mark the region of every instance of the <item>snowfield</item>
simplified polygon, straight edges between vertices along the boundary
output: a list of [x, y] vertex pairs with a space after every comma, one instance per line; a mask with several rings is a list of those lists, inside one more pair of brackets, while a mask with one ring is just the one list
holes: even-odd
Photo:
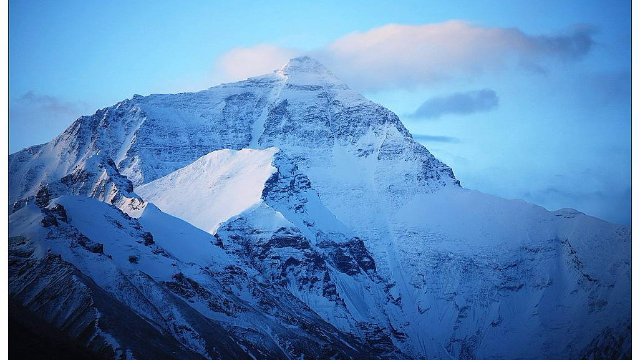
[[264, 150], [245, 149], [237, 151], [225, 149], [212, 152], [200, 158], [191, 164], [159, 179], [135, 188], [135, 192], [148, 201], [153, 203], [165, 212], [188, 221], [195, 226], [210, 233], [214, 233], [220, 224], [250, 207], [260, 203], [264, 184], [276, 169], [272, 165], [272, 158], [277, 149], [271, 148]]

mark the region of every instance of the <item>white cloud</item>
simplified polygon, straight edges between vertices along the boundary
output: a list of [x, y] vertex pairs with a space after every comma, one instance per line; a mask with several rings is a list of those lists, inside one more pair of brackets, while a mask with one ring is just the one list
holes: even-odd
[[251, 47], [237, 47], [225, 53], [218, 58], [215, 65], [215, 76], [224, 81], [232, 81], [244, 79], [253, 76], [269, 73], [281, 67], [290, 59], [300, 53], [299, 51], [267, 44], [263, 44]]
[[[527, 34], [516, 28], [485, 27], [462, 21], [449, 21], [441, 23], [421, 25], [406, 25], [390, 24], [364, 32], [355, 32], [342, 37], [324, 47], [306, 53], [320, 60], [347, 83], [364, 90], [376, 90], [392, 88], [407, 88], [458, 77], [471, 76], [480, 73], [502, 69], [507, 66], [520, 66], [543, 72], [549, 61], [570, 61], [578, 59], [588, 53], [593, 44], [593, 28], [583, 25], [577, 26], [562, 34], [554, 36], [536, 36]], [[231, 81], [265, 73], [280, 67], [291, 57], [303, 53], [298, 50], [262, 44], [252, 47], [236, 48], [223, 55], [216, 63], [216, 71]]]

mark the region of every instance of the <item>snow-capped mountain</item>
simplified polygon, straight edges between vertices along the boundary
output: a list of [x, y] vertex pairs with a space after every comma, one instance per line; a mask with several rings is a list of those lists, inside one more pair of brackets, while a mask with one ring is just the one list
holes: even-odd
[[[415, 141], [395, 114], [349, 89], [317, 61], [300, 56], [273, 73], [195, 93], [137, 96], [79, 119], [52, 141], [10, 155], [10, 293], [13, 300], [105, 357], [251, 358], [424, 358], [493, 359], [616, 358], [630, 355], [630, 230], [568, 209], [551, 212], [523, 201], [506, 200], [462, 188], [451, 170]], [[74, 296], [61, 296], [59, 284], [74, 290]], [[133, 328], [146, 339], [130, 335]]]

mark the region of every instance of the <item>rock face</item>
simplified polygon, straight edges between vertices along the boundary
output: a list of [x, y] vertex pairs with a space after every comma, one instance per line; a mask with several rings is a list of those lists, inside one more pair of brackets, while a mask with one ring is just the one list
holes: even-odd
[[[180, 357], [231, 358], [253, 357], [284, 358], [438, 358], [551, 359], [630, 355], [630, 230], [571, 210], [550, 211], [521, 201], [505, 200], [462, 188], [451, 170], [414, 140], [395, 114], [349, 89], [313, 58], [296, 58], [274, 73], [194, 93], [137, 96], [78, 120], [54, 140], [10, 155], [10, 232], [16, 241], [11, 246], [11, 295], [18, 305], [34, 310], [22, 288], [31, 274], [39, 274], [43, 298], [56, 298], [52, 287], [62, 275], [50, 263], [78, 274], [91, 295], [128, 309], [141, 328], [155, 329], [154, 336], [166, 338], [166, 349], [146, 347], [119, 330], [117, 318], [112, 328], [91, 327], [110, 340], [89, 341], [54, 320], [54, 310], [36, 313], [98, 353], [149, 358], [152, 351], [183, 351]], [[64, 312], [68, 318], [87, 311], [79, 308]], [[96, 304], [94, 313], [107, 312]]]
[[[44, 209], [30, 203], [10, 216], [11, 231], [22, 235], [10, 238], [10, 295], [14, 301], [62, 330], [100, 356], [119, 358], [206, 358], [217, 359], [262, 357], [271, 358], [307, 357], [320, 359], [335, 356], [339, 358], [354, 358], [365, 355], [371, 351], [348, 334], [343, 334], [326, 322], [295, 297], [278, 286], [262, 281], [258, 273], [239, 259], [213, 244], [214, 237], [149, 205], [139, 219], [131, 218], [114, 207], [91, 198], [65, 195], [55, 199]], [[153, 242], [148, 241], [151, 233], [156, 234]], [[55, 221], [43, 222], [46, 217], [52, 217]]]

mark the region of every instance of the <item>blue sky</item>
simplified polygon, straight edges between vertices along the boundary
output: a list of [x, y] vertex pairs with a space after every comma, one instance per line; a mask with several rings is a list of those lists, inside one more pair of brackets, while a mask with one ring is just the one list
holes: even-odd
[[630, 1], [402, 1], [234, 2], [192, 1], [110, 1], [106, 2], [10, 0], [9, 17], [10, 152], [52, 139], [78, 117], [137, 94], [173, 92], [197, 90], [274, 68], [289, 56], [306, 53], [319, 58], [352, 87], [397, 113], [417, 139], [454, 169], [463, 186], [508, 198], [521, 198], [553, 210], [567, 206], [618, 223], [629, 224], [631, 207]]

